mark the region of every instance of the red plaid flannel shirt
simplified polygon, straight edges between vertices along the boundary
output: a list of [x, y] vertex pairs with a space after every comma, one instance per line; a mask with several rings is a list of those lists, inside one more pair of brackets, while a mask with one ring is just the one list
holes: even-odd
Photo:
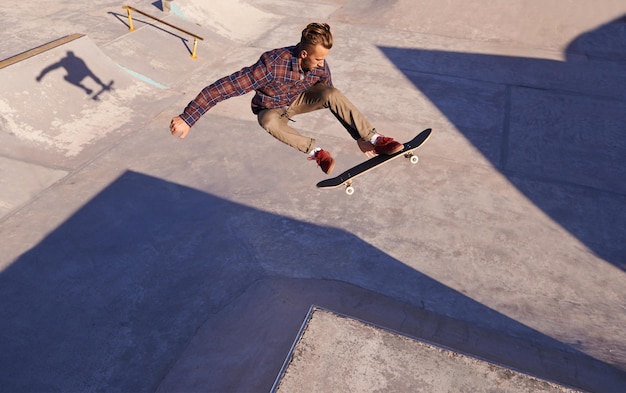
[[298, 64], [297, 46], [276, 49], [263, 53], [260, 58], [255, 64], [216, 81], [202, 90], [194, 100], [190, 102], [180, 116], [189, 126], [193, 126], [200, 118], [205, 113], [219, 102], [232, 97], [242, 95], [254, 90], [256, 93], [251, 102], [252, 111], [256, 114], [263, 109], [280, 108], [289, 106], [300, 94], [319, 82], [332, 86], [331, 74], [326, 60], [323, 68], [316, 68], [306, 73], [302, 72]]

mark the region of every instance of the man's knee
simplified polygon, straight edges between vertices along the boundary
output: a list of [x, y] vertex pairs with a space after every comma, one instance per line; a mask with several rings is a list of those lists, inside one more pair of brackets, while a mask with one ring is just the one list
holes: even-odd
[[261, 127], [268, 131], [278, 126], [281, 120], [281, 115], [275, 110], [267, 109], [260, 112], [257, 117], [258, 122]]
[[314, 86], [315, 92], [318, 96], [320, 101], [324, 103], [324, 106], [328, 106], [330, 101], [337, 95], [341, 93], [335, 88], [322, 83], [320, 83]]

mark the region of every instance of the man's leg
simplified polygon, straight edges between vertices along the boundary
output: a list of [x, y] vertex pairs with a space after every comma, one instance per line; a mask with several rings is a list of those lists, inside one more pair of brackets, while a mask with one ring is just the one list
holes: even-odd
[[[308, 112], [312, 110], [324, 108], [328, 108], [350, 134], [358, 143], [360, 149], [367, 154], [372, 151], [376, 154], [393, 154], [403, 150], [403, 145], [392, 138], [380, 135], [376, 131], [369, 122], [347, 98], [338, 90], [323, 84], [319, 83], [299, 96], [288, 109], [288, 115]], [[374, 148], [370, 149], [369, 145]]]
[[337, 89], [326, 85], [322, 83], [319, 83], [314, 86], [299, 96], [290, 106], [287, 112], [289, 116], [305, 113], [324, 108], [328, 108], [355, 140], [360, 139], [368, 141], [377, 133], [369, 122], [353, 104]]
[[290, 118], [287, 109], [267, 109], [258, 113], [258, 123], [269, 133], [277, 139], [298, 150], [309, 154], [308, 159], [316, 161], [319, 166], [325, 173], [330, 174], [334, 168], [335, 162], [328, 152], [320, 149], [314, 149], [315, 145], [315, 139], [303, 136], [289, 125]]
[[304, 136], [288, 125], [292, 116], [317, 110], [328, 108], [355, 140], [359, 141], [359, 146], [365, 154], [371, 150], [361, 146], [370, 143], [374, 146], [373, 151], [378, 154], [391, 154], [401, 150], [404, 146], [390, 138], [379, 135], [369, 122], [340, 91], [324, 84], [319, 83], [297, 97], [295, 101], [287, 108], [262, 110], [258, 115], [258, 123], [273, 136], [284, 143], [310, 155], [309, 159], [315, 160], [325, 173], [329, 174], [334, 167], [334, 160], [328, 152], [315, 147], [315, 139]]
[[303, 136], [289, 125], [290, 118], [296, 115], [321, 109], [328, 108], [355, 140], [360, 139], [368, 141], [377, 133], [369, 122], [347, 98], [338, 90], [321, 83], [319, 83], [300, 95], [287, 109], [269, 109], [261, 111], [258, 115], [258, 123], [273, 136], [284, 143], [295, 148], [300, 151], [308, 153], [315, 147], [315, 139]]
[[304, 136], [299, 133], [293, 128], [289, 124], [288, 110], [282, 109], [270, 109], [262, 110], [258, 115], [258, 121], [262, 128], [263, 128], [274, 137], [284, 143], [304, 153], [310, 153], [315, 146], [315, 139]]

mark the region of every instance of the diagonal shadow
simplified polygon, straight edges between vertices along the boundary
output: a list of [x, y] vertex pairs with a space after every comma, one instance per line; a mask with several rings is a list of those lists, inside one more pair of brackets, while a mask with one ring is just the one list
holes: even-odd
[[626, 143], [625, 129], [626, 113], [626, 15], [575, 38], [566, 51], [566, 61], [428, 50], [412, 48], [380, 47], [382, 51], [405, 75], [489, 161], [537, 206], [599, 256], [622, 270], [626, 270]]
[[[212, 358], [206, 390], [222, 387], [224, 391], [267, 391], [271, 387], [309, 306], [327, 295], [331, 281], [360, 288], [359, 292], [380, 292], [420, 309], [471, 325], [473, 330], [506, 332], [517, 340], [481, 342], [483, 356], [498, 352], [503, 362], [539, 376], [593, 390], [609, 390], [626, 383], [625, 373], [505, 316], [424, 275], [343, 230], [319, 226], [234, 203], [215, 196], [138, 173], [126, 172], [32, 249], [22, 255], [0, 274], [0, 384], [3, 391], [154, 391], [205, 321], [215, 328], [209, 338], [222, 352], [205, 354]], [[308, 294], [299, 313], [289, 312], [267, 292], [249, 289], [274, 277], [301, 281], [288, 287], [296, 297]], [[458, 342], [460, 336], [468, 343], [467, 329], [453, 329], [451, 324], [438, 324], [433, 335], [442, 345]], [[282, 326], [286, 329], [263, 338], [256, 337], [266, 324]], [[246, 291], [253, 300], [251, 308], [232, 308]], [[559, 360], [545, 368], [549, 352], [555, 352]], [[220, 311], [231, 307], [231, 318], [221, 318]], [[351, 314], [356, 306], [344, 305], [340, 311]], [[250, 311], [268, 308], [268, 313], [255, 314]], [[211, 369], [229, 372], [210, 374]], [[253, 374], [244, 367], [254, 367]]]

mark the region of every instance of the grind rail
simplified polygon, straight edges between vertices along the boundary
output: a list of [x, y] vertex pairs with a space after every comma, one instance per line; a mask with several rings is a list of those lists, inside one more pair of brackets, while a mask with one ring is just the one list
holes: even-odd
[[157, 21], [165, 25], [175, 29], [193, 37], [194, 41], [193, 48], [191, 56], [194, 60], [198, 57], [196, 55], [198, 40], [204, 40], [203, 38], [195, 34], [181, 28], [172, 24], [157, 18], [147, 13], [130, 6], [125, 5], [121, 8], [127, 10], [128, 19], [129, 23], [129, 30], [131, 31], [135, 30], [133, 23], [131, 11], [137, 12], [142, 15]]

